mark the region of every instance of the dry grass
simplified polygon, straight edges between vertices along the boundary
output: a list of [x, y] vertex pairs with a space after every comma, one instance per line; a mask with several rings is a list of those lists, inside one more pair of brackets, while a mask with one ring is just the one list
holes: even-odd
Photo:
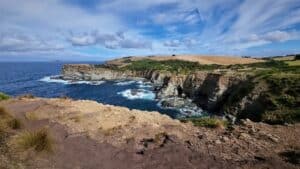
[[117, 126], [115, 127], [106, 129], [100, 128], [99, 129], [105, 136], [109, 136], [113, 135], [116, 131], [122, 128], [122, 126]]
[[4, 107], [0, 107], [0, 128], [3, 130], [10, 128], [13, 129], [20, 129], [22, 125], [22, 122], [18, 119], [14, 118]]
[[22, 126], [22, 122], [18, 119], [14, 118], [9, 121], [8, 122], [8, 126], [13, 129], [20, 129]]
[[24, 150], [31, 149], [32, 147], [35, 151], [40, 152], [44, 151], [48, 152], [52, 152], [53, 148], [53, 144], [54, 144], [53, 140], [50, 135], [47, 129], [45, 128], [43, 128], [37, 131], [25, 131], [18, 136], [16, 140], [16, 143], [18, 147]]
[[25, 118], [28, 120], [33, 120], [31, 121], [38, 120], [39, 119], [35, 112], [26, 112], [25, 114]]

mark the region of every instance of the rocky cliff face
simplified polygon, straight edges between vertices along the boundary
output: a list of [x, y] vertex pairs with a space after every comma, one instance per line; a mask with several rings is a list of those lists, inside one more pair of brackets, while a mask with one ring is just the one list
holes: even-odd
[[[199, 106], [204, 109], [213, 112], [222, 112], [223, 108], [222, 105], [227, 101], [223, 101], [228, 97], [226, 97], [234, 87], [239, 85], [248, 78], [242, 75], [216, 73], [203, 71], [195, 72], [194, 73], [185, 75], [181, 74], [173, 74], [169, 72], [151, 71], [119, 71], [111, 69], [95, 67], [94, 65], [64, 65], [62, 72], [62, 78], [68, 80], [104, 80], [125, 79], [138, 77], [139, 78], [144, 78], [152, 82], [156, 87], [157, 93], [157, 97], [160, 99], [175, 97], [189, 98], [190, 99]], [[245, 106], [239, 106], [242, 108]]]
[[126, 79], [132, 77], [134, 77], [133, 76], [132, 72], [128, 71], [123, 72], [119, 71], [115, 71], [105, 68], [99, 68], [93, 65], [85, 64], [67, 64], [69, 65], [64, 65], [62, 71], [62, 78], [65, 80], [88, 80], [92, 81], [103, 80], [124, 79]]

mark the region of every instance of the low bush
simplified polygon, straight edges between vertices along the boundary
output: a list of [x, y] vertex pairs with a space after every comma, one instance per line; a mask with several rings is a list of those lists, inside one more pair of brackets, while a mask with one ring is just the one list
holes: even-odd
[[0, 93], [0, 101], [9, 99], [11, 97], [1, 92]]
[[143, 59], [145, 60], [140, 60], [131, 62], [130, 64], [122, 68], [124, 70], [142, 71], [151, 70], [156, 70], [169, 71], [169, 72], [185, 74], [193, 71], [202, 70], [211, 70], [221, 67], [218, 65], [202, 65], [197, 62], [193, 62], [180, 60], [169, 60], [159, 61], [148, 59]]
[[186, 122], [185, 123], [190, 121], [191, 122], [196, 126], [200, 127], [217, 128], [226, 128], [228, 124], [229, 123], [225, 120], [219, 119], [221, 118], [209, 117], [204, 117], [200, 118], [195, 117], [191, 118], [187, 118], [181, 119], [182, 122]]

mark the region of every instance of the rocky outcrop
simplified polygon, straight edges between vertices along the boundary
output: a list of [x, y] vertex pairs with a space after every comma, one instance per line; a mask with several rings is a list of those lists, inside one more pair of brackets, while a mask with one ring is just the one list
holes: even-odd
[[145, 78], [153, 83], [156, 89], [157, 93], [157, 98], [164, 99], [174, 97], [189, 98], [195, 103], [202, 108], [211, 112], [222, 112], [223, 110], [219, 103], [224, 103], [224, 99], [226, 99], [225, 94], [235, 86], [246, 80], [246, 76], [241, 75], [212, 72], [200, 71], [185, 75], [186, 74], [173, 74], [169, 72], [151, 71], [123, 71], [106, 68], [102, 67], [98, 67], [94, 65], [85, 65], [79, 64], [77, 65], [64, 65], [62, 72], [62, 78], [66, 80], [112, 80], [116, 79], [141, 78]]
[[69, 65], [64, 65], [62, 71], [62, 79], [67, 80], [88, 80], [92, 81], [103, 80], [124, 79], [126, 79], [132, 77], [134, 77], [133, 76], [132, 72], [128, 71], [123, 72], [119, 71], [115, 71], [110, 69], [98, 67], [94, 66], [96, 65], [82, 64], [67, 64]]

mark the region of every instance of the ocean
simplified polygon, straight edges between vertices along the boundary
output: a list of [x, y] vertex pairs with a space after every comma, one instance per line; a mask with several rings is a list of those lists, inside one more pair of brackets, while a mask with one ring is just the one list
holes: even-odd
[[127, 107], [131, 109], [135, 109], [151, 111], [157, 111], [163, 114], [167, 114], [173, 118], [177, 118], [182, 116], [178, 110], [159, 107], [158, 100], [155, 99], [155, 94], [152, 87], [149, 83], [141, 81], [100, 81], [96, 83], [91, 83], [87, 81], [69, 82], [62, 80], [55, 80], [50, 78], [60, 74], [61, 69], [63, 65], [69, 63], [61, 62], [26, 62], [22, 63], [18, 62], [14, 63], [10, 63], [0, 62], [0, 91], [8, 94], [12, 96], [17, 96], [27, 94], [31, 94], [35, 96], [49, 98], [66, 96], [76, 100], [77, 99], [93, 100], [102, 103], [107, 104]]

